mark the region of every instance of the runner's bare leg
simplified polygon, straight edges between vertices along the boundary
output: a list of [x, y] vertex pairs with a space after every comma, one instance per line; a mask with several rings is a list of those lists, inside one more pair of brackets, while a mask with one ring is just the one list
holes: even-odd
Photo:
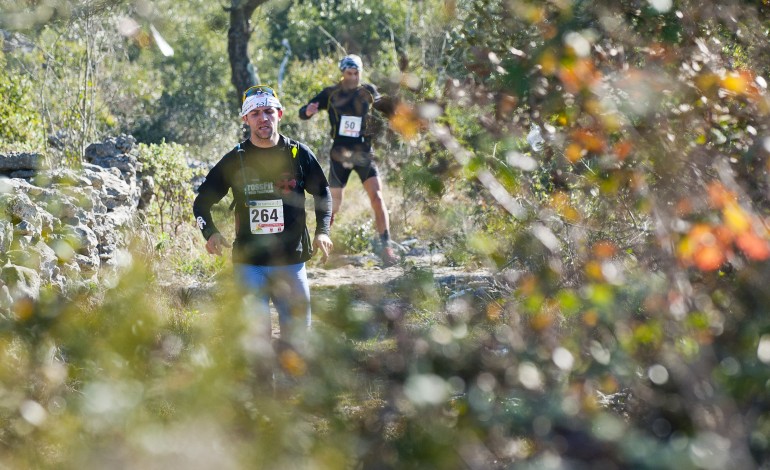
[[332, 200], [332, 217], [334, 217], [339, 210], [341, 206], [344, 192], [344, 188], [336, 188], [332, 187], [330, 189]]
[[[363, 184], [364, 188], [368, 194], [375, 218], [376, 229], [378, 234], [382, 234], [387, 230], [389, 230], [389, 215], [383, 198], [381, 182], [379, 176], [374, 176], [365, 180]], [[334, 199], [334, 194], [332, 191], [332, 196]]]

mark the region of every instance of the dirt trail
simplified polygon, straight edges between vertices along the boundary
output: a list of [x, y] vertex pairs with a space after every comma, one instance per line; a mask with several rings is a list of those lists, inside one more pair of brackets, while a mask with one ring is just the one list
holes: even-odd
[[[471, 269], [448, 265], [443, 255], [413, 249], [404, 251], [402, 262], [395, 266], [383, 268], [378, 257], [372, 254], [358, 255], [334, 255], [326, 264], [320, 264], [315, 258], [308, 263], [308, 277], [311, 289], [311, 296], [325, 295], [337, 289], [353, 287], [366, 297], [365, 301], [377, 304], [384, 300], [379, 297], [388, 291], [400, 280], [416, 270], [430, 272], [437, 288], [446, 296], [459, 295], [469, 290], [482, 289], [487, 291], [504, 290], [515, 283], [517, 273], [513, 271], [497, 272], [491, 269]], [[214, 303], [217, 282], [213, 280], [205, 282], [189, 277], [166, 283], [165, 287], [185, 305], [204, 305]]]
[[483, 269], [469, 270], [462, 267], [447, 266], [443, 255], [437, 254], [432, 255], [426, 254], [411, 255], [407, 254], [401, 263], [395, 266], [383, 268], [378, 258], [372, 255], [338, 256], [332, 258], [325, 265], [313, 264], [308, 268], [308, 276], [311, 287], [328, 288], [341, 287], [351, 285], [366, 286], [387, 284], [401, 277], [410, 270], [420, 269], [432, 272], [435, 279], [440, 283], [447, 280], [474, 279], [490, 279], [496, 275], [491, 269]]

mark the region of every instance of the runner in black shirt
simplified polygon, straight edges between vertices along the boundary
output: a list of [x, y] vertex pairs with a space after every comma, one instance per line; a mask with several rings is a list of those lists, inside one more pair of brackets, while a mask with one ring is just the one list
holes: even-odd
[[[287, 339], [299, 316], [308, 327], [310, 322], [310, 302], [305, 263], [312, 255], [313, 248], [320, 249], [325, 259], [332, 247], [330, 236], [331, 202], [327, 180], [315, 156], [309, 148], [278, 133], [278, 125], [283, 113], [280, 102], [271, 88], [259, 85], [245, 91], [241, 117], [250, 128], [250, 139], [240, 143], [213, 167], [200, 187], [193, 208], [197, 223], [207, 241], [206, 248], [209, 253], [222, 255], [222, 248], [231, 246], [217, 229], [211, 214], [211, 207], [232, 190], [234, 201], [236, 233], [232, 253], [236, 274], [248, 289], [258, 293], [254, 308], [268, 314], [270, 298], [279, 314], [282, 338]], [[306, 223], [305, 191], [314, 196], [316, 228], [312, 247]]]
[[388, 114], [389, 110], [375, 86], [367, 83], [361, 84], [362, 61], [358, 55], [348, 55], [340, 61], [339, 67], [343, 74], [341, 81], [336, 85], [325, 88], [299, 110], [300, 119], [308, 120], [320, 110], [327, 110], [333, 143], [330, 154], [331, 162], [329, 175], [333, 205], [332, 210], [332, 222], [342, 203], [344, 188], [348, 181], [351, 171], [355, 171], [359, 176], [368, 195], [375, 217], [376, 228], [380, 236], [379, 254], [387, 267], [399, 261], [390, 245], [389, 214], [382, 195], [382, 183], [372, 154], [372, 109]]

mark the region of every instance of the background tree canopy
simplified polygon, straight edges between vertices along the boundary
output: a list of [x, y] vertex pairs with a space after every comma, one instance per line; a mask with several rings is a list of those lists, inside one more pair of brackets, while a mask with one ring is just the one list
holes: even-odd
[[[163, 297], [162, 270], [209, 280], [227, 278], [225, 266], [205, 257], [183, 206], [190, 196], [178, 193], [155, 208], [146, 265], [127, 272], [117, 285], [66, 297], [66, 308], [41, 303], [35, 318], [3, 317], [0, 332], [0, 462], [10, 467], [140, 465], [181, 455], [193, 466], [323, 468], [764, 468], [770, 465], [770, 291], [770, 179], [770, 101], [768, 97], [770, 8], [767, 1], [721, 0], [513, 0], [331, 1], [281, 0], [226, 4], [203, 2], [0, 1], [2, 40], [0, 59], [0, 150], [41, 150], [58, 166], [78, 166], [86, 144], [109, 134], [132, 133], [163, 166], [167, 187], [177, 185], [183, 158], [213, 163], [239, 138], [238, 93], [250, 79], [277, 84], [287, 41], [291, 51], [281, 86], [284, 133], [308, 143], [325, 162], [329, 142], [322, 119], [300, 124], [296, 110], [318, 91], [339, 78], [336, 62], [345, 50], [364, 57], [365, 77], [398, 100], [397, 113], [381, 136], [381, 168], [403, 203], [392, 211], [396, 240], [424, 239], [456, 266], [494, 268], [508, 283], [495, 289], [446, 292], [436, 288], [430, 271], [406, 268], [402, 280], [377, 293], [372, 309], [361, 314], [360, 291], [340, 290], [320, 294], [313, 308], [321, 322], [306, 357], [287, 362], [302, 381], [289, 400], [263, 393], [256, 372], [265, 356], [239, 342], [248, 326], [224, 287], [219, 310], [203, 311], [171, 299], [149, 302], [146, 291]], [[247, 78], [233, 79], [227, 41], [236, 8], [245, 6], [249, 61], [240, 63]], [[351, 218], [335, 225], [337, 246], [353, 250], [367, 227]], [[213, 460], [198, 459], [196, 443], [218, 443]], [[375, 338], [365, 332], [371, 323], [387, 329]], [[48, 419], [30, 419], [37, 406]]]

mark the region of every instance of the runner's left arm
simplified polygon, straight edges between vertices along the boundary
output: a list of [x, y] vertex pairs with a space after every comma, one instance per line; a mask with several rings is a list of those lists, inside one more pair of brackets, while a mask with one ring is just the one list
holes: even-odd
[[376, 86], [372, 84], [366, 84], [365, 86], [371, 94], [373, 99], [373, 108], [382, 113], [388, 118], [392, 117], [395, 112], [396, 100], [392, 99], [391, 97], [380, 94]]
[[303, 144], [299, 144], [305, 155], [304, 163], [305, 187], [306, 191], [312, 195], [314, 199], [316, 222], [315, 234], [329, 234], [332, 210], [332, 200], [328, 182], [322, 169], [317, 159], [311, 150]]

